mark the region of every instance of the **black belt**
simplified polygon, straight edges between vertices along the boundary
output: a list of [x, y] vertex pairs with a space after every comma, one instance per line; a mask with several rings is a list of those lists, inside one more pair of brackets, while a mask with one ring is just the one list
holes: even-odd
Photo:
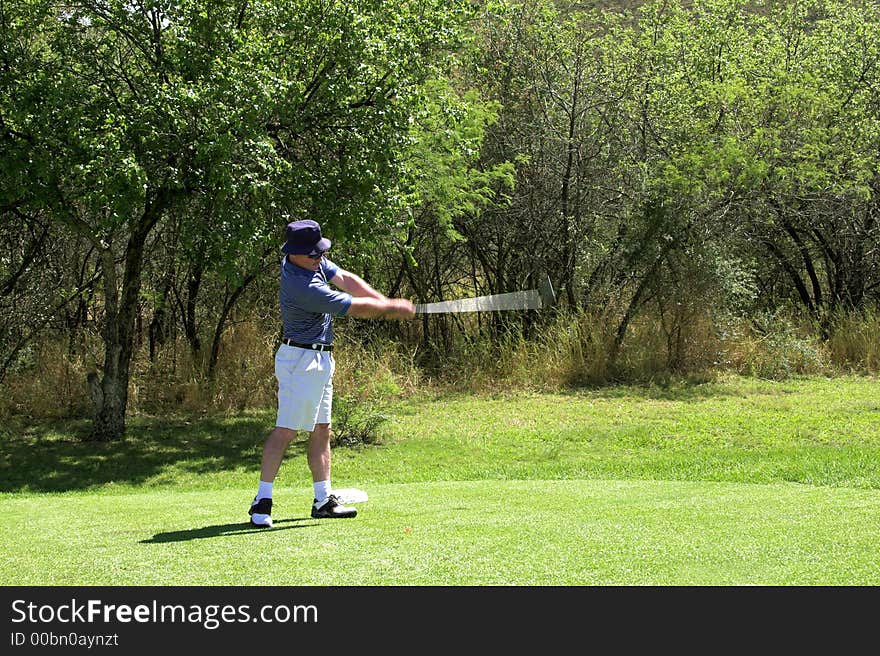
[[281, 340], [283, 344], [287, 345], [311, 350], [324, 351], [332, 351], [333, 346], [319, 343], [299, 343], [286, 338]]

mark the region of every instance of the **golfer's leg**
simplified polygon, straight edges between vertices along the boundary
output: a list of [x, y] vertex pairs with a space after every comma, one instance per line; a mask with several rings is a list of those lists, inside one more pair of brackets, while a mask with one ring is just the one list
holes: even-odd
[[286, 449], [295, 434], [294, 430], [276, 426], [267, 438], [264, 444], [259, 487], [249, 511], [251, 525], [265, 527], [272, 527], [271, 513], [272, 509], [272, 487]]
[[308, 462], [314, 483], [330, 480], [331, 464], [331, 458], [330, 439], [331, 435], [329, 423], [320, 423], [315, 426], [309, 437], [308, 450]]
[[310, 433], [308, 448], [308, 462], [314, 483], [315, 500], [319, 503], [323, 502], [331, 491], [331, 450], [330, 446], [333, 387], [332, 379], [335, 366], [332, 353], [322, 353], [319, 359], [319, 375], [315, 379], [321, 386], [315, 409], [313, 429]]
[[336, 497], [332, 495], [332, 489], [330, 477], [331, 473], [330, 423], [316, 424], [310, 435], [308, 455], [309, 466], [312, 474], [315, 496], [311, 513], [312, 518], [353, 517], [357, 516], [357, 510], [352, 507], [347, 507], [339, 503]]
[[287, 428], [276, 426], [266, 440], [263, 451], [260, 480], [266, 482], [274, 482], [287, 447], [295, 436], [295, 431]]

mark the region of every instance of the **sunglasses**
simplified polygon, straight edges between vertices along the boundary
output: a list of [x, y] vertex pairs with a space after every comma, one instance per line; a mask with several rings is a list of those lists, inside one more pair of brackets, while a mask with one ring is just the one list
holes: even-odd
[[328, 251], [322, 251], [322, 252], [314, 254], [309, 254], [306, 256], [310, 259], [314, 260], [318, 260], [322, 258], [325, 254]]

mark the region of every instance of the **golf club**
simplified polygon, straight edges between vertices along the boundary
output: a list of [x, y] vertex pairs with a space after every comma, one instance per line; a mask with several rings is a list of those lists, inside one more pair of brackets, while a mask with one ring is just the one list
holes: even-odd
[[418, 304], [414, 305], [416, 314], [469, 312], [538, 309], [549, 307], [555, 302], [555, 294], [549, 276], [545, 275], [541, 284], [535, 289], [461, 299], [457, 300]]

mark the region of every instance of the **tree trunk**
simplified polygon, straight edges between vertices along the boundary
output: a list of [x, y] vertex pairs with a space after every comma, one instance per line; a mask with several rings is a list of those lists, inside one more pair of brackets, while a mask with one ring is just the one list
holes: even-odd
[[88, 373], [88, 382], [94, 410], [93, 425], [90, 438], [95, 441], [107, 442], [119, 439], [125, 434], [126, 427], [125, 420], [127, 400], [127, 378], [123, 383], [117, 375], [108, 375], [105, 368], [104, 374], [99, 383], [97, 373]]
[[642, 303], [644, 294], [647, 289], [650, 280], [658, 268], [665, 254], [665, 250], [655, 261], [648, 271], [643, 276], [635, 292], [631, 298], [626, 310], [621, 320], [618, 325], [608, 356], [608, 362], [611, 369], [615, 366], [629, 325]]
[[198, 297], [200, 292], [202, 275], [204, 270], [204, 266], [202, 257], [197, 257], [194, 261], [190, 276], [187, 282], [187, 294], [183, 316], [184, 332], [189, 344], [193, 363], [197, 366], [200, 364], [202, 348], [198, 332], [196, 313]]
[[207, 369], [207, 375], [209, 380], [213, 381], [215, 377], [216, 369], [219, 359], [220, 346], [227, 319], [236, 303], [242, 294], [246, 289], [258, 276], [259, 270], [249, 273], [244, 277], [239, 285], [235, 287], [230, 295], [228, 295], [224, 303], [214, 331], [209, 359]]
[[93, 423], [91, 438], [96, 441], [110, 441], [123, 437], [125, 430], [125, 414], [128, 397], [121, 392], [123, 386], [127, 389], [127, 380], [120, 380], [120, 362], [122, 351], [120, 340], [119, 313], [119, 299], [115, 262], [111, 247], [107, 246], [101, 253], [101, 263], [104, 285], [105, 316], [102, 329], [105, 351], [104, 359], [100, 381], [97, 373], [89, 373], [87, 378], [93, 407]]
[[165, 275], [163, 286], [148, 329], [149, 343], [149, 359], [151, 363], [155, 363], [158, 350], [167, 340], [170, 330], [170, 320], [168, 308], [174, 276], [175, 274], [173, 265], [166, 276]]
[[762, 240], [764, 244], [777, 260], [789, 277], [797, 292], [802, 303], [808, 310], [811, 316], [818, 319], [819, 315], [816, 307], [806, 285], [793, 265], [788, 260], [785, 255], [775, 243], [770, 239], [766, 238]]
[[124, 258], [124, 272], [121, 293], [117, 292], [116, 262], [111, 247], [106, 247], [100, 256], [105, 290], [105, 319], [102, 333], [105, 346], [105, 357], [100, 384], [96, 373], [88, 374], [88, 381], [93, 407], [93, 423], [91, 438], [97, 441], [111, 441], [120, 439], [125, 435], [129, 376], [129, 369], [134, 349], [135, 327], [140, 289], [144, 249], [146, 238], [161, 215], [162, 206], [159, 202], [148, 203], [140, 221], [133, 225]]

